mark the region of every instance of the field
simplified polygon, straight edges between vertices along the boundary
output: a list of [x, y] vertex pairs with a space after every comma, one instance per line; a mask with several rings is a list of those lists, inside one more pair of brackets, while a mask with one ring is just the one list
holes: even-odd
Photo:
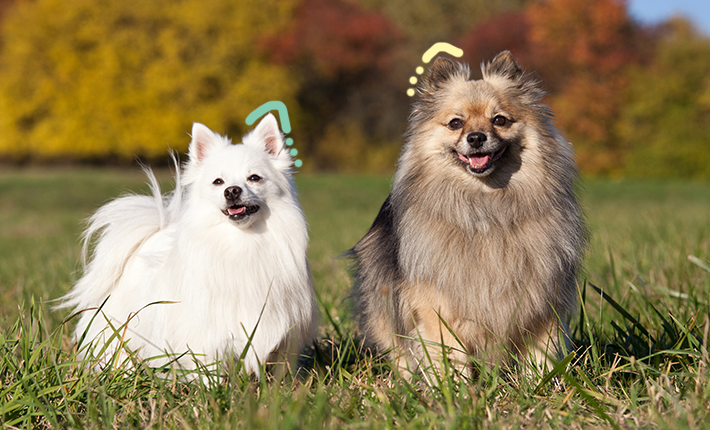
[[[116, 370], [93, 373], [82, 370], [74, 355], [69, 335], [73, 322], [62, 323], [69, 313], [51, 311], [52, 301], [68, 291], [78, 272], [80, 223], [102, 203], [127, 191], [146, 192], [139, 170], [67, 169], [0, 171], [0, 423], [5, 428], [106, 428], [117, 427], [194, 428], [547, 428], [704, 428], [709, 426], [710, 394], [707, 350], [710, 306], [710, 183], [585, 180], [579, 189], [592, 232], [585, 273], [580, 277], [581, 309], [571, 324], [578, 349], [548, 374], [528, 377], [485, 368], [475, 380], [447, 371], [434, 386], [400, 378], [385, 360], [359, 352], [347, 298], [349, 288], [348, 265], [341, 255], [366, 232], [389, 189], [389, 177], [377, 176], [296, 175], [302, 205], [309, 221], [311, 240], [309, 255], [322, 316], [319, 345], [308, 353], [318, 363], [296, 382], [257, 381], [233, 372], [225, 380], [187, 384], [146, 365], [126, 374]], [[159, 176], [169, 188], [170, 174], [166, 170]]]

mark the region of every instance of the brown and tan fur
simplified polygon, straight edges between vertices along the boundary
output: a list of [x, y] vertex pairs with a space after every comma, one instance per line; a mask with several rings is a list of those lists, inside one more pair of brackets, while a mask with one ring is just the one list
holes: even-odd
[[548, 357], [559, 357], [567, 345], [566, 321], [576, 304], [576, 279], [585, 247], [586, 228], [573, 190], [577, 176], [572, 147], [560, 137], [553, 124], [551, 110], [540, 101], [544, 95], [536, 82], [525, 75], [507, 50], [482, 67], [483, 80], [470, 80], [468, 67], [439, 57], [419, 87], [392, 190], [370, 230], [352, 250], [356, 263], [354, 298], [360, 329], [367, 342], [382, 350], [392, 349], [391, 358], [412, 370], [428, 367], [428, 357], [436, 356], [436, 344], [448, 346], [455, 362], [462, 365], [473, 355], [492, 363], [513, 355], [547, 365]]

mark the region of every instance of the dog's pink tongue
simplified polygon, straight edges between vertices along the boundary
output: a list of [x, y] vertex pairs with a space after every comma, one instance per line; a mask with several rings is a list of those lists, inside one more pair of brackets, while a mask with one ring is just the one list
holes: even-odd
[[478, 157], [474, 156], [470, 157], [458, 153], [459, 159], [468, 164], [473, 168], [479, 168], [487, 165], [490, 160], [490, 155], [485, 155]]
[[470, 166], [474, 168], [481, 167], [485, 166], [489, 162], [491, 158], [488, 154], [481, 157], [468, 157], [460, 153], [459, 154], [459, 159]]
[[231, 215], [237, 215], [242, 213], [246, 210], [246, 206], [242, 206], [235, 209], [236, 208], [228, 208], [228, 213]]
[[470, 166], [473, 167], [481, 167], [486, 166], [490, 159], [490, 156], [486, 155], [479, 157], [470, 157], [469, 162]]

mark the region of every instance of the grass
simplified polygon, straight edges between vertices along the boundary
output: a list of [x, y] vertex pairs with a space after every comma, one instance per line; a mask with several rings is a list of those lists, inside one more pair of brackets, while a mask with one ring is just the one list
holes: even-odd
[[[312, 235], [309, 256], [322, 315], [319, 346], [314, 353], [320, 364], [299, 381], [279, 383], [242, 377], [235, 368], [224, 381], [181, 382], [171, 371], [138, 365], [135, 371], [86, 372], [70, 342], [71, 323], [63, 324], [68, 312], [52, 312], [50, 302], [69, 290], [76, 275], [82, 220], [105, 201], [128, 190], [145, 191], [144, 178], [137, 170], [69, 169], [65, 170], [19, 170], [0, 173], [0, 423], [6, 428], [100, 428], [123, 427], [179, 428], [537, 428], [707, 428], [710, 397], [707, 348], [710, 304], [710, 183], [587, 180], [581, 193], [592, 232], [585, 273], [580, 280], [580, 312], [571, 324], [578, 350], [552, 372], [533, 379], [486, 369], [474, 381], [448, 370], [435, 387], [398, 377], [385, 360], [359, 352], [347, 299], [350, 281], [342, 254], [366, 232], [389, 189], [389, 178], [372, 176], [297, 175], [297, 183]], [[169, 172], [160, 177], [169, 184]]]

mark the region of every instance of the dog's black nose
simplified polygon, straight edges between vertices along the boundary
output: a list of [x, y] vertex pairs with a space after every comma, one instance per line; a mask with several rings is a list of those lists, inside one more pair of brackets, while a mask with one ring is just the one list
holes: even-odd
[[467, 141], [471, 147], [476, 148], [480, 148], [487, 139], [487, 137], [484, 133], [480, 132], [474, 132], [467, 135]]
[[224, 190], [224, 195], [226, 199], [231, 200], [237, 200], [241, 194], [242, 190], [240, 187], [236, 186], [232, 186], [227, 188]]

